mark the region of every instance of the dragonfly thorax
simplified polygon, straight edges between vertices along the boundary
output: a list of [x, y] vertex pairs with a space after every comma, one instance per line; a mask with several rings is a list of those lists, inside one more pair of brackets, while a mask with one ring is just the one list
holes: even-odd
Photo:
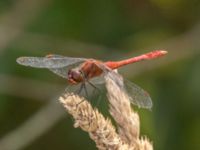
[[68, 72], [68, 77], [67, 78], [69, 82], [69, 83], [73, 84], [77, 84], [83, 81], [84, 80], [84, 76], [82, 72], [81, 72], [79, 68], [72, 68], [74, 69], [70, 69]]

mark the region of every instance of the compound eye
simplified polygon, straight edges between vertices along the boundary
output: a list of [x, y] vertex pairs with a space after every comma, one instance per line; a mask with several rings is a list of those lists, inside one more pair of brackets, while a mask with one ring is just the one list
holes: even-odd
[[72, 77], [74, 80], [78, 80], [79, 78], [79, 73], [76, 71], [75, 70], [72, 74]]

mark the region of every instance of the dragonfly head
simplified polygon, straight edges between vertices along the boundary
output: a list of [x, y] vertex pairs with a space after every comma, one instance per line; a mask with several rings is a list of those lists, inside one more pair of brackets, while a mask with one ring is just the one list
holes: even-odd
[[69, 83], [73, 84], [77, 84], [83, 81], [84, 79], [82, 72], [81, 73], [80, 69], [76, 68], [74, 69], [70, 69], [68, 72], [68, 78], [67, 78], [69, 82]]

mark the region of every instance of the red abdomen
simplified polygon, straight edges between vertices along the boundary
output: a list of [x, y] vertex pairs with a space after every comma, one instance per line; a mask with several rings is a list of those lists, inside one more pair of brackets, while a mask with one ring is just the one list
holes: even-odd
[[144, 54], [138, 56], [123, 60], [119, 61], [110, 61], [103, 63], [107, 66], [112, 69], [116, 69], [122, 66], [133, 63], [138, 62], [144, 60], [148, 60], [157, 58], [165, 55], [166, 53], [167, 55], [167, 51], [161, 50], [157, 50]]

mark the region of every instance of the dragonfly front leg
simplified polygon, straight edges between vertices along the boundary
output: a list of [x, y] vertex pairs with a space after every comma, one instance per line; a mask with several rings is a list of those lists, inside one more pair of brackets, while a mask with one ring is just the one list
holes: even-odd
[[[81, 85], [78, 91], [78, 94], [81, 94], [82, 90], [84, 90], [86, 95], [86, 97], [88, 97], [88, 93], [85, 85], [85, 82], [81, 83]], [[83, 102], [84, 100], [83, 98], [77, 105], [77, 106]]]
[[95, 90], [96, 91], [97, 89], [100, 93], [101, 91], [101, 90], [91, 82], [89, 80], [87, 81], [89, 85], [93, 87]]
[[85, 81], [83, 84], [82, 82], [83, 88], [84, 90], [87, 98], [89, 98], [89, 96], [88, 92], [86, 88]]
[[77, 92], [79, 95], [83, 89], [83, 83], [81, 83], [80, 87]]

